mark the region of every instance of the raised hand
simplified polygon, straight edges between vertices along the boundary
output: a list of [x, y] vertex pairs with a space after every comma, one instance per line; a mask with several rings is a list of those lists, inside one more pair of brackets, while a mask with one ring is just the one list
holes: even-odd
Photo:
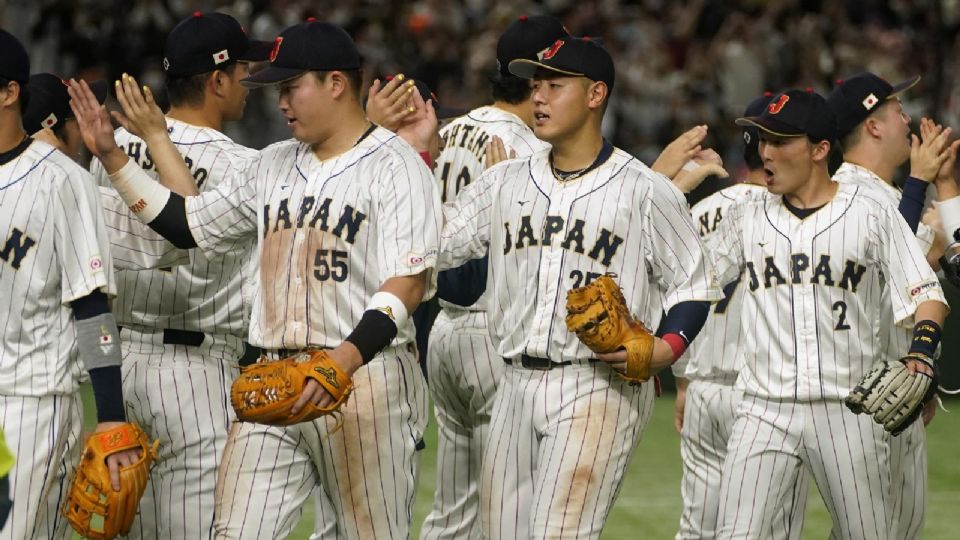
[[114, 118], [128, 131], [146, 141], [152, 137], [166, 136], [167, 123], [163, 112], [155, 102], [151, 91], [147, 86], [139, 87], [135, 78], [124, 73], [121, 79], [115, 83], [117, 98], [124, 112], [113, 112]]
[[910, 176], [930, 183], [937, 178], [941, 167], [948, 157], [948, 143], [952, 128], [944, 128], [927, 118], [922, 118], [920, 124], [921, 138], [911, 133]]
[[406, 115], [401, 124], [395, 132], [419, 152], [429, 151], [432, 143], [438, 138], [438, 127], [439, 123], [431, 100], [425, 100], [414, 87], [410, 100], [413, 111]]
[[99, 159], [103, 160], [104, 156], [120, 150], [114, 139], [114, 130], [105, 107], [99, 103], [90, 88], [84, 80], [78, 81], [71, 79], [68, 83], [68, 92], [71, 98], [70, 105], [78, 124], [84, 144], [91, 153]]
[[414, 112], [414, 108], [410, 102], [415, 89], [413, 80], [407, 79], [403, 74], [399, 74], [383, 85], [379, 79], [374, 81], [369, 90], [366, 106], [366, 112], [369, 120], [389, 130], [396, 132], [404, 120], [410, 113]]
[[655, 171], [660, 173], [672, 179], [678, 174], [683, 166], [697, 155], [702, 149], [701, 144], [707, 135], [708, 129], [706, 125], [700, 125], [692, 128], [678, 137], [666, 146], [651, 167]]
[[681, 169], [673, 178], [673, 182], [683, 193], [689, 193], [695, 189], [710, 175], [715, 175], [725, 179], [730, 175], [723, 167], [722, 159], [718, 153], [709, 148], [698, 151], [694, 157], [685, 165]]
[[[485, 149], [484, 164], [484, 169], [488, 169], [500, 162], [508, 159], [506, 150], [502, 140], [497, 136], [493, 136], [491, 140], [487, 145]], [[513, 159], [517, 156], [515, 151], [511, 150], [510, 152], [509, 159]]]

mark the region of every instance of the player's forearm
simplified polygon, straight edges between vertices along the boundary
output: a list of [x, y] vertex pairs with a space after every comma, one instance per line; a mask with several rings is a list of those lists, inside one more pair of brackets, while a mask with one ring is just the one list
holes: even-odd
[[422, 301], [427, 289], [428, 272], [425, 271], [415, 275], [389, 278], [382, 285], [379, 291], [389, 293], [394, 295], [402, 301], [408, 313], [412, 313]]
[[185, 197], [199, 194], [195, 179], [187, 167], [184, 159], [166, 133], [162, 132], [158, 135], [148, 135], [145, 141], [153, 157], [161, 184], [171, 191]]
[[98, 422], [121, 422], [126, 420], [122, 394], [122, 380], [120, 368], [121, 363], [119, 331], [114, 318], [109, 309], [106, 295], [97, 289], [88, 295], [71, 302], [77, 330], [77, 344], [79, 355], [85, 369], [89, 372], [95, 396]]
[[942, 327], [949, 310], [948, 306], [936, 300], [929, 300], [921, 303], [917, 308], [914, 318], [914, 320], [919, 321], [929, 320], [934, 322]]
[[189, 229], [186, 216], [185, 201], [183, 197], [152, 180], [132, 159], [116, 172], [110, 174], [110, 178], [120, 196], [137, 217], [178, 248], [187, 249], [198, 246]]

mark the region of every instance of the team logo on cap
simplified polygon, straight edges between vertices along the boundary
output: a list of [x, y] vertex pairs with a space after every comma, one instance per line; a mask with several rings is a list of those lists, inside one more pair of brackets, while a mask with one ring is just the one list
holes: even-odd
[[162, 64], [163, 64], [164, 71], [168, 71], [170, 67], [170, 61], [167, 59], [169, 58], [164, 57]]
[[780, 113], [783, 108], [790, 98], [787, 94], [782, 94], [776, 102], [771, 102], [767, 109], [769, 113], [774, 115]]
[[225, 49], [212, 55], [216, 66], [225, 62], [229, 60], [229, 56], [228, 51]]
[[743, 139], [745, 144], [749, 145], [751, 141], [751, 137], [749, 132], [744, 130], [743, 135]]
[[871, 110], [880, 100], [871, 92], [862, 102], [863, 106], [868, 110]]
[[563, 45], [564, 45], [564, 41], [559, 39], [549, 47], [543, 50], [538, 53], [538, 59], [542, 61], [543, 60], [548, 60], [554, 57]]
[[269, 58], [270, 62], [275, 61], [279, 51], [279, 49], [284, 38], [282, 37], [276, 37], [273, 47], [270, 53]]
[[58, 121], [58, 119], [54, 113], [52, 113], [44, 119], [41, 123], [43, 128], [52, 128]]

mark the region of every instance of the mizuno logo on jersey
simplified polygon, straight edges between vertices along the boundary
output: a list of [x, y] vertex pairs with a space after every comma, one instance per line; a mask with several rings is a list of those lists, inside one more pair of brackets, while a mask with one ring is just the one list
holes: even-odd
[[[836, 286], [854, 293], [866, 270], [865, 266], [850, 260], [845, 261], [843, 270], [839, 271], [831, 267], [831, 257], [827, 255], [821, 255], [809, 278], [805, 274], [811, 267], [811, 261], [808, 255], [800, 253], [790, 255], [790, 267], [789, 272], [790, 284], [800, 284], [806, 282], [817, 285]], [[749, 287], [751, 291], [755, 291], [760, 287], [761, 279], [765, 288], [787, 284], [787, 277], [776, 264], [773, 256], [766, 256], [759, 272], [753, 261], [747, 262], [746, 267], [750, 278]], [[835, 279], [838, 274], [840, 278], [838, 284]]]
[[299, 208], [289, 208], [289, 199], [283, 199], [277, 204], [275, 209], [270, 205], [265, 205], [263, 210], [264, 228], [264, 237], [281, 229], [301, 228], [308, 227], [331, 232], [352, 245], [362, 224], [367, 216], [349, 205], [345, 205], [341, 214], [330, 231], [330, 209], [332, 199], [326, 198], [317, 206], [315, 196], [306, 196], [301, 200]]
[[15, 269], [19, 269], [23, 260], [33, 246], [36, 242], [17, 228], [13, 228], [0, 251], [0, 259], [8, 263]]
[[[519, 250], [530, 247], [544, 246], [549, 247], [561, 238], [554, 238], [566, 229], [564, 217], [547, 215], [543, 223], [534, 228], [530, 215], [523, 215], [515, 237], [511, 233], [511, 222], [504, 222], [505, 233], [504, 254], [508, 254], [513, 249]], [[578, 218], [567, 231], [559, 245], [563, 249], [586, 255], [594, 260], [598, 260], [603, 266], [609, 266], [618, 249], [623, 243], [623, 238], [606, 229], [601, 229], [599, 234], [586, 251], [587, 245], [585, 241], [584, 230], [585, 222]]]

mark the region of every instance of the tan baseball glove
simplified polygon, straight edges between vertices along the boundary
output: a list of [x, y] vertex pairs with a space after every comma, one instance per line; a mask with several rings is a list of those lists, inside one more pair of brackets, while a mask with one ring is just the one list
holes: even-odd
[[568, 291], [566, 306], [567, 310], [566, 323], [568, 329], [576, 334], [582, 343], [596, 353], [611, 353], [624, 348], [627, 353], [627, 361], [625, 369], [617, 372], [626, 380], [632, 382], [644, 382], [650, 378], [650, 367], [654, 345], [654, 338], [641, 322], [634, 320], [628, 310], [621, 289], [611, 276], [607, 273], [586, 286]]
[[[241, 421], [283, 426], [312, 420], [335, 411], [346, 401], [353, 388], [350, 376], [339, 368], [323, 349], [303, 352], [280, 360], [262, 362], [245, 367], [239, 377], [232, 385], [231, 394], [232, 405]], [[309, 402], [297, 415], [291, 415], [291, 409], [300, 396], [309, 377], [316, 380], [336, 401], [328, 407], [319, 407]]]
[[[77, 469], [62, 510], [64, 515], [75, 531], [85, 538], [96, 539], [111, 539], [119, 535], [127, 535], [137, 512], [138, 505], [147, 483], [150, 467], [157, 456], [158, 440], [151, 446], [146, 435], [137, 424], [126, 423], [114, 429], [92, 434], [87, 439]], [[141, 449], [141, 456], [138, 462], [120, 469], [120, 491], [114, 491], [106, 462], [107, 456], [130, 449]]]

